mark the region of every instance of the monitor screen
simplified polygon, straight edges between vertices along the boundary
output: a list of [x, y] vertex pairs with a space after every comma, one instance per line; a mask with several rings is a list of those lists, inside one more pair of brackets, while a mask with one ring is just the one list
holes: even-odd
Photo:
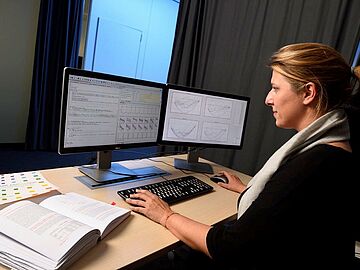
[[[239, 149], [242, 147], [248, 110], [250, 99], [247, 97], [215, 92], [207, 90], [174, 85], [167, 85], [167, 90], [164, 96], [165, 105], [162, 112], [160, 128], [160, 142], [163, 144], [172, 144], [198, 148], [201, 147], [215, 147]], [[197, 160], [187, 160], [191, 163], [197, 163]]]
[[[132, 147], [156, 145], [157, 143], [162, 97], [164, 84], [119, 76], [65, 67], [63, 75], [62, 102], [58, 152], [62, 154], [96, 151], [98, 152], [98, 167], [105, 170], [111, 167], [111, 150]], [[104, 157], [99, 161], [99, 155]]]

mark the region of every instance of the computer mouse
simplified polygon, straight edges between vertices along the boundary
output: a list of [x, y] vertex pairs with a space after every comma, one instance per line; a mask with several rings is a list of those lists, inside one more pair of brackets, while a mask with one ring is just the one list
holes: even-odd
[[210, 180], [216, 183], [220, 182], [227, 183], [228, 183], [228, 180], [226, 176], [224, 175], [215, 175], [211, 177], [210, 176]]

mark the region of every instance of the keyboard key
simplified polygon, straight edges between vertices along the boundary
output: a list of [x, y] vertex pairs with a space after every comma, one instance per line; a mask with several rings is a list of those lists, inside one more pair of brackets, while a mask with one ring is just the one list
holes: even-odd
[[155, 194], [165, 201], [170, 204], [192, 198], [199, 195], [213, 191], [213, 187], [209, 185], [197, 178], [190, 175], [161, 182], [137, 187], [118, 191], [117, 193], [124, 199], [129, 198], [131, 194], [136, 193], [136, 189], [145, 189]]

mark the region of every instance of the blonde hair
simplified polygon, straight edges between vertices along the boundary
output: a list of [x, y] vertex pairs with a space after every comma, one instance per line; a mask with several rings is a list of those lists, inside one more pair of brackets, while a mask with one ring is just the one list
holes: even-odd
[[[311, 82], [315, 84], [318, 91], [316, 109], [318, 113], [325, 113], [345, 103], [352, 94], [351, 78], [355, 74], [349, 65], [335, 49], [327, 45], [319, 43], [299, 43], [288, 45], [283, 47], [273, 54], [270, 60], [270, 67], [284, 76], [288, 79], [290, 84], [298, 91], [302, 91], [306, 83]], [[357, 72], [360, 71], [357, 67]]]
[[357, 67], [352, 68], [352, 72], [355, 77], [359, 80], [360, 80], [360, 66], [355, 66]]

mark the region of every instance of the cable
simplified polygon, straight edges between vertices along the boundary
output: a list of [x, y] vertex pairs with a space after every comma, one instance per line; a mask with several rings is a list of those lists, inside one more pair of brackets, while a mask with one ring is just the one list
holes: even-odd
[[134, 177], [134, 179], [146, 177], [156, 176], [160, 176], [164, 173], [157, 173], [141, 174], [129, 174], [117, 172], [109, 170], [109, 172], [114, 173], [112, 174], [127, 176]]
[[151, 158], [145, 158], [148, 160], [154, 162], [159, 162], [169, 166], [174, 167], [174, 165], [161, 160], [155, 160]]
[[[146, 158], [149, 160], [155, 162], [159, 162], [165, 164], [174, 168], [176, 167], [172, 164], [170, 164], [166, 162], [158, 160], [154, 160], [150, 158]], [[184, 170], [177, 168], [175, 168], [181, 171], [182, 173], [187, 174], [193, 174], [190, 172], [188, 172]]]
[[[153, 157], [165, 157], [170, 155], [185, 154], [195, 151], [200, 151], [206, 149], [206, 147], [201, 147], [203, 148], [192, 148], [185, 151], [171, 151], [153, 152], [146, 155], [135, 158], [134, 160], [137, 159], [149, 159]], [[121, 150], [123, 154], [124, 153], [128, 153], [143, 154], [143, 153], [139, 151], [125, 150]], [[93, 156], [87, 164], [91, 164], [95, 163], [97, 158]]]
[[[155, 160], [150, 158], [146, 158], [149, 160], [153, 162], [159, 162], [172, 167], [175, 168], [175, 166], [174, 165], [160, 160]], [[188, 172], [188, 171], [176, 168], [177, 169], [184, 173], [185, 174], [192, 174], [195, 172]], [[205, 173], [200, 173], [209, 178], [211, 177], [209, 175]]]
[[[147, 159], [153, 162], [160, 162], [164, 164], [169, 166], [174, 167], [174, 165], [163, 161], [157, 160], [152, 159], [152, 158], [157, 157], [162, 157], [177, 154], [183, 154], [188, 153], [194, 151], [200, 151], [207, 148], [203, 147], [201, 148], [190, 148], [190, 150], [186, 151], [175, 151], [167, 152], [169, 151], [163, 152], [154, 152], [142, 157], [136, 158], [139, 159]], [[156, 176], [160, 176], [165, 179], [162, 175], [161, 173], [140, 174], [130, 174], [118, 172], [110, 170], [107, 170], [110, 172], [114, 174], [132, 177], [132, 179], [142, 178], [147, 177]], [[179, 169], [182, 173], [187, 174], [193, 174], [193, 172], [189, 172], [185, 170]], [[139, 154], [143, 152], [135, 151], [125, 151], [123, 152], [132, 153], [137, 153]], [[95, 170], [97, 168], [93, 168], [89, 167], [90, 169], [94, 169]], [[208, 177], [210, 177], [204, 173], [203, 174]], [[163, 154], [165, 155], [160, 155]]]
[[[138, 159], [147, 159], [153, 157], [160, 157], [179, 154], [186, 154], [190, 152], [196, 151], [200, 151], [206, 149], [206, 147], [201, 147], [203, 148], [193, 148], [183, 151], [171, 151], [153, 152], [148, 154], [137, 158]], [[126, 151], [121, 150], [124, 152], [130, 153], [143, 154], [143, 153], [139, 151], [135, 151], [129, 150], [131, 151], [124, 150]]]

